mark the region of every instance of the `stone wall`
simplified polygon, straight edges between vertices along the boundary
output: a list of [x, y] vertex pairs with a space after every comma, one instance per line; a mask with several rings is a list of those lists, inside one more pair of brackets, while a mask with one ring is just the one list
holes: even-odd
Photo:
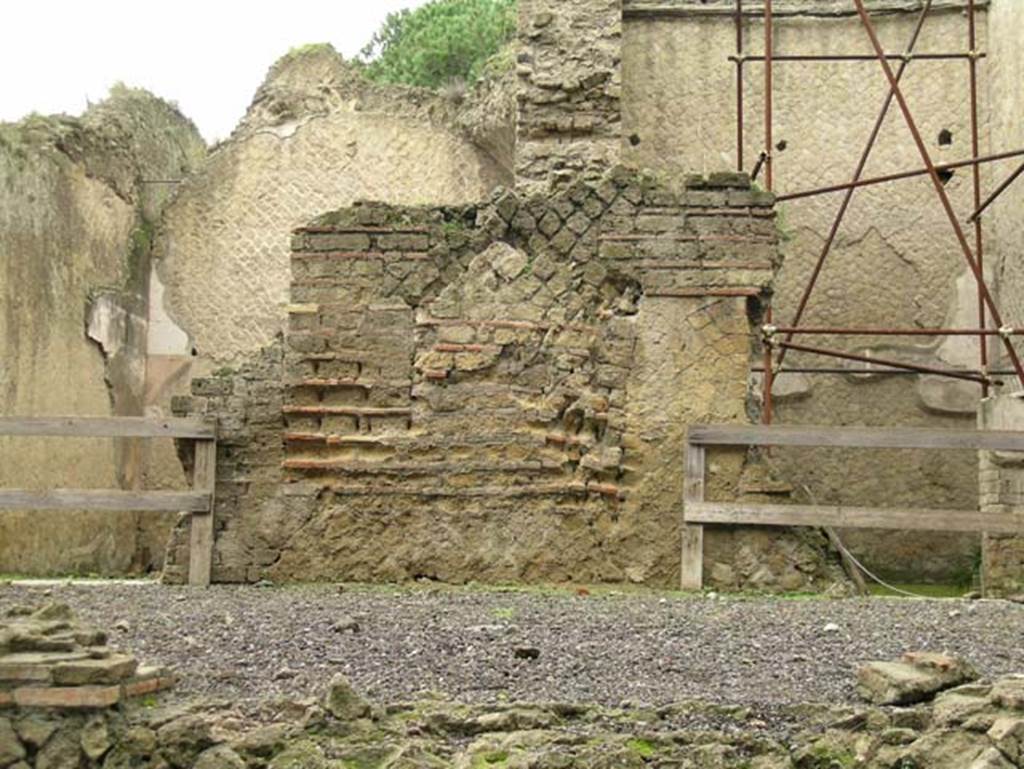
[[193, 350], [202, 358], [225, 364], [270, 343], [285, 326], [288, 289], [288, 232], [322, 211], [369, 198], [402, 204], [457, 203], [480, 199], [509, 177], [509, 169], [468, 139], [468, 128], [459, 124], [459, 105], [443, 96], [426, 90], [371, 84], [329, 47], [288, 55], [273, 67], [241, 124], [228, 141], [214, 149], [204, 169], [186, 181], [164, 220], [159, 245], [158, 277], [167, 290], [160, 308], [185, 334], [154, 340], [153, 357], [190, 358]]
[[[185, 181], [161, 225], [151, 294], [147, 405], [154, 411], [167, 413], [171, 397], [188, 393], [190, 378], [240, 363], [281, 334], [287, 321], [290, 230], [323, 211], [366, 197], [400, 204], [463, 203], [485, 197], [494, 187], [511, 179], [514, 141], [514, 97], [509, 79], [478, 84], [466, 95], [446, 95], [419, 89], [371, 84], [327, 45], [290, 54], [275, 64], [232, 138], [215, 148], [203, 168]], [[171, 450], [153, 459], [153, 472], [177, 472], [177, 460]]]
[[[1016, 514], [1024, 529], [1024, 455], [1014, 452], [1000, 452], [980, 451], [979, 455], [980, 507], [982, 512]], [[983, 538], [982, 559], [983, 586], [986, 594], [995, 597], [1024, 596], [1024, 537], [1002, 534], [986, 533]], [[1019, 395], [994, 397], [984, 400], [980, 406], [978, 420], [980, 429], [995, 430], [1024, 430], [1024, 402]]]
[[[678, 585], [683, 446], [686, 426], [698, 421], [746, 421], [751, 318], [778, 265], [772, 200], [735, 174], [696, 180], [676, 192], [621, 167], [597, 184], [579, 183], [550, 196], [501, 192], [483, 206], [407, 209], [367, 203], [323, 216], [297, 231], [293, 240], [290, 321], [285, 352], [270, 348], [242, 371], [193, 382], [195, 397], [178, 402], [179, 411], [221, 417], [214, 580], [302, 579], [605, 582]], [[709, 570], [724, 560], [735, 586], [803, 588], [830, 578], [820, 550], [804, 538], [711, 532]], [[743, 454], [732, 452], [711, 463], [712, 488], [734, 494]], [[168, 579], [181, 579], [188, 554], [184, 524], [169, 555]]]
[[[625, 0], [623, 56], [623, 152], [627, 162], [671, 175], [736, 166], [736, 157], [735, 52], [735, 31], [728, 3], [681, 0]], [[858, 191], [803, 322], [808, 325], [868, 327], [881, 324], [898, 327], [977, 326], [976, 290], [928, 179], [924, 178]], [[792, 192], [850, 179], [888, 86], [878, 65], [871, 61], [860, 64], [778, 63], [775, 69], [775, 173], [778, 192]], [[972, 452], [888, 452], [817, 450], [773, 451], [772, 460], [806, 501], [920, 507], [973, 507], [976, 501], [976, 458]], [[856, 375], [810, 377], [783, 373], [776, 382], [777, 420], [780, 424], [896, 425], [971, 428], [981, 388], [932, 377]], [[936, 162], [970, 156], [967, 69], [959, 63], [914, 61], [902, 83]], [[960, 578], [970, 574], [978, 546], [977, 537], [945, 534], [845, 533], [869, 565], [892, 577], [917, 580]], [[785, 259], [774, 299], [776, 323], [789, 323], [840, 202], [834, 195], [787, 202], [779, 206]], [[870, 46], [850, 3], [779, 3], [776, 53], [870, 53]], [[976, 339], [922, 341], [805, 337], [803, 343], [869, 353], [941, 367], [979, 365]], [[897, 109], [893, 107], [865, 175], [870, 176], [923, 165]], [[922, 52], [967, 50], [963, 2], [936, 3], [916, 49]], [[917, 17], [919, 3], [869, 2], [886, 49], [904, 50]], [[763, 146], [763, 64], [746, 64], [746, 165], [749, 170]], [[982, 152], [1008, 147], [991, 136], [989, 86], [1002, 49], [982, 63]], [[957, 172], [946, 187], [956, 208], [966, 217], [973, 201], [969, 173]], [[745, 26], [747, 54], [763, 53], [764, 25], [752, 19]], [[792, 353], [786, 366], [845, 366], [841, 361]], [[987, 48], [985, 13], [979, 14], [979, 48]], [[986, 168], [982, 177], [987, 189], [1004, 172]], [[990, 239], [990, 261], [1001, 260], [1003, 246]], [[1019, 28], [1006, 24], [1008, 49], [1019, 37]], [[951, 145], [938, 140], [943, 128], [951, 132]], [[1008, 76], [1007, 89], [1020, 81]]]
[[[145, 365], [150, 248], [153, 225], [166, 202], [169, 187], [143, 181], [176, 178], [196, 168], [206, 150], [194, 126], [168, 104], [145, 93], [118, 87], [80, 118], [32, 116], [17, 124], [0, 125], [0, 415], [142, 415], [145, 396]], [[75, 572], [111, 574], [160, 568], [167, 529], [172, 521], [151, 513], [0, 512], [0, 572], [46, 574]], [[146, 442], [131, 440], [0, 438], [0, 486], [11, 488], [95, 487], [130, 488], [183, 483], [179, 467], [154, 485], [146, 473]]]
[[542, 187], [571, 181], [577, 174], [593, 180], [618, 162], [621, 154], [621, 88], [622, 0], [572, 0], [553, 3], [548, 0], [520, 0], [518, 75], [520, 83], [516, 157], [516, 175], [518, 184]]
[[[990, 69], [992, 113], [991, 117], [992, 145], [999, 150], [1010, 150], [1024, 147], [1024, 97], [1019, 86], [1024, 76], [1024, 53], [1020, 45], [1020, 30], [1024, 28], [1024, 5], [1012, 0], [993, 0], [990, 12], [989, 40], [991, 53], [998, 66]], [[1001, 302], [1007, 324], [1020, 328], [1024, 323], [1024, 267], [1019, 256], [1024, 249], [1024, 224], [1020, 215], [1024, 201], [1024, 186], [1017, 182], [1008, 188], [985, 216], [993, 228], [995, 237], [995, 260], [989, 259], [1001, 288]], [[1009, 176], [1019, 160], [1000, 164], [998, 170], [989, 177], [992, 183], [1000, 182]]]

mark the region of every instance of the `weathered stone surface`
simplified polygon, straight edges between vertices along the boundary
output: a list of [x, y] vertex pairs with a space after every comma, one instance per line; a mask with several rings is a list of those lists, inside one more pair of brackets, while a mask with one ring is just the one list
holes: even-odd
[[79, 769], [81, 763], [80, 744], [79, 735], [73, 723], [66, 723], [58, 732], [53, 735], [39, 751], [35, 758], [35, 769]]
[[86, 709], [105, 708], [118, 703], [121, 698], [121, 687], [115, 685], [110, 686], [48, 687], [21, 687], [14, 690], [13, 694], [15, 705], [26, 708], [61, 708]]
[[340, 674], [332, 677], [324, 702], [324, 708], [332, 715], [340, 720], [347, 721], [364, 717], [369, 714], [369, 705], [353, 688], [347, 678]]
[[986, 697], [980, 697], [955, 690], [939, 694], [934, 703], [933, 716], [936, 724], [943, 726], [958, 726], [991, 709], [990, 703]]
[[[991, 513], [1014, 513], [1024, 517], [1024, 467], [1019, 454], [979, 451], [979, 490], [981, 511]], [[1024, 537], [1005, 534], [985, 533], [982, 543], [982, 580], [986, 595], [993, 597], [1007, 597], [1024, 591]], [[985, 399], [980, 406], [978, 412], [978, 425], [980, 429], [999, 430], [1024, 430], [1024, 401], [1015, 394]]]
[[10, 720], [6, 718], [0, 718], [0, 767], [6, 766], [26, 757], [26, 750], [19, 740]]
[[59, 722], [49, 717], [36, 715], [28, 715], [16, 721], [15, 726], [17, 732], [22, 741], [36, 749], [40, 748], [53, 734], [59, 726]]
[[1019, 765], [1024, 755], [1024, 718], [999, 718], [988, 732], [988, 736], [1007, 759]]
[[0, 656], [0, 682], [48, 682], [51, 678], [51, 670], [58, 664], [88, 659], [88, 652], [23, 652]]
[[138, 667], [138, 661], [130, 655], [117, 655], [104, 659], [88, 659], [57, 664], [52, 670], [52, 677], [55, 684], [63, 686], [77, 686], [99, 684], [117, 684], [132, 676]]
[[1024, 676], [1016, 676], [1002, 679], [995, 683], [991, 691], [991, 699], [996, 705], [1024, 712]]
[[[0, 406], [5, 414], [39, 414], [140, 415], [146, 380], [146, 306], [148, 302], [151, 231], [170, 195], [141, 180], [176, 179], [200, 168], [207, 150], [195, 126], [173, 106], [142, 91], [117, 85], [105, 100], [93, 103], [81, 117], [35, 115], [17, 124], [4, 124], [0, 152], [0, 209], [6, 213], [0, 236], [0, 316], [11, 319], [0, 324], [0, 358], [5, 362]], [[59, 511], [5, 511], [0, 520], [0, 574], [121, 574], [158, 568], [172, 515], [151, 514], [141, 519], [132, 512], [81, 511], [71, 517]], [[122, 443], [99, 451], [88, 442], [28, 439], [4, 440], [0, 460], [0, 486], [19, 488], [46, 468], [46, 481], [52, 488], [129, 488], [142, 478], [145, 446]], [[165, 462], [167, 480], [181, 477], [180, 468]]]
[[870, 662], [859, 669], [857, 679], [857, 693], [864, 699], [875, 704], [894, 705], [906, 705], [927, 700], [942, 690], [954, 687], [977, 678], [977, 673], [967, 663], [945, 655], [925, 653], [907, 653], [901, 662]]
[[82, 730], [80, 738], [80, 742], [83, 753], [91, 760], [98, 761], [111, 748], [111, 738], [105, 718], [101, 716], [94, 716], [87, 721]]
[[157, 739], [161, 753], [171, 765], [177, 769], [189, 769], [201, 752], [214, 745], [214, 740], [210, 723], [199, 715], [183, 715], [160, 727], [156, 732]]
[[285, 750], [274, 757], [268, 764], [268, 769], [326, 769], [329, 764], [321, 749], [313, 743], [307, 742], [298, 742], [290, 746]]
[[969, 769], [1015, 769], [1015, 764], [1011, 763], [997, 748], [989, 748], [980, 755], [970, 764]]
[[245, 769], [246, 765], [242, 758], [229, 747], [222, 744], [208, 749], [199, 755], [191, 769]]

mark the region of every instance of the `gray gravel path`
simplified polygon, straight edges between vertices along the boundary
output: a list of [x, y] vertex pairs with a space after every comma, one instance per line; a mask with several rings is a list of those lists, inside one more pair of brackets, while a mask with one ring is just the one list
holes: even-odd
[[333, 673], [344, 672], [359, 689], [381, 702], [395, 702], [437, 691], [470, 703], [509, 700], [591, 702], [615, 706], [627, 701], [658, 705], [692, 699], [766, 707], [807, 702], [854, 702], [853, 677], [859, 662], [896, 657], [907, 649], [945, 651], [968, 658], [987, 676], [1024, 671], [1024, 606], [1004, 602], [883, 599], [829, 600], [715, 598], [603, 593], [584, 597], [571, 592], [520, 592], [425, 588], [402, 589], [324, 586], [268, 588], [217, 586], [205, 592], [154, 584], [64, 585], [42, 588], [0, 584], [0, 612], [16, 604], [36, 604], [49, 600], [68, 602], [84, 622], [113, 630], [112, 644], [134, 651], [143, 662], [170, 665], [181, 676], [177, 697], [202, 695], [228, 699], [244, 707], [282, 697], [302, 698], [320, 693]]

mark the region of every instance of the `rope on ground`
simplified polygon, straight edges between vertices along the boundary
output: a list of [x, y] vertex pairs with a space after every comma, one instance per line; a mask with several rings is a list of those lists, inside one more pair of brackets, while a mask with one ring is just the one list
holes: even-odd
[[[913, 598], [927, 598], [929, 597], [899, 588], [885, 581], [875, 574], [865, 566], [849, 550], [842, 541], [837, 532], [834, 535], [834, 542], [844, 556], [850, 560], [862, 573], [874, 582], [887, 589], [897, 594]], [[819, 503], [811, 490], [807, 485], [803, 484], [801, 486], [812, 502], [816, 507]]]

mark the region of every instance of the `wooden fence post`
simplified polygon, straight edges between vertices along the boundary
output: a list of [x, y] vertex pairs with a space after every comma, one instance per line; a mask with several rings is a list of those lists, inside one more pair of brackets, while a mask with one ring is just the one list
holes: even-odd
[[681, 560], [681, 590], [701, 590], [703, 586], [703, 526], [686, 524], [687, 506], [692, 502], [704, 502], [706, 451], [704, 446], [688, 442], [686, 447]]
[[211, 580], [214, 534], [214, 521], [216, 466], [216, 440], [198, 440], [196, 444], [193, 478], [193, 487], [195, 491], [209, 494], [210, 506], [209, 511], [202, 513], [193, 513], [190, 522], [190, 551], [189, 584], [193, 586], [209, 587]]

